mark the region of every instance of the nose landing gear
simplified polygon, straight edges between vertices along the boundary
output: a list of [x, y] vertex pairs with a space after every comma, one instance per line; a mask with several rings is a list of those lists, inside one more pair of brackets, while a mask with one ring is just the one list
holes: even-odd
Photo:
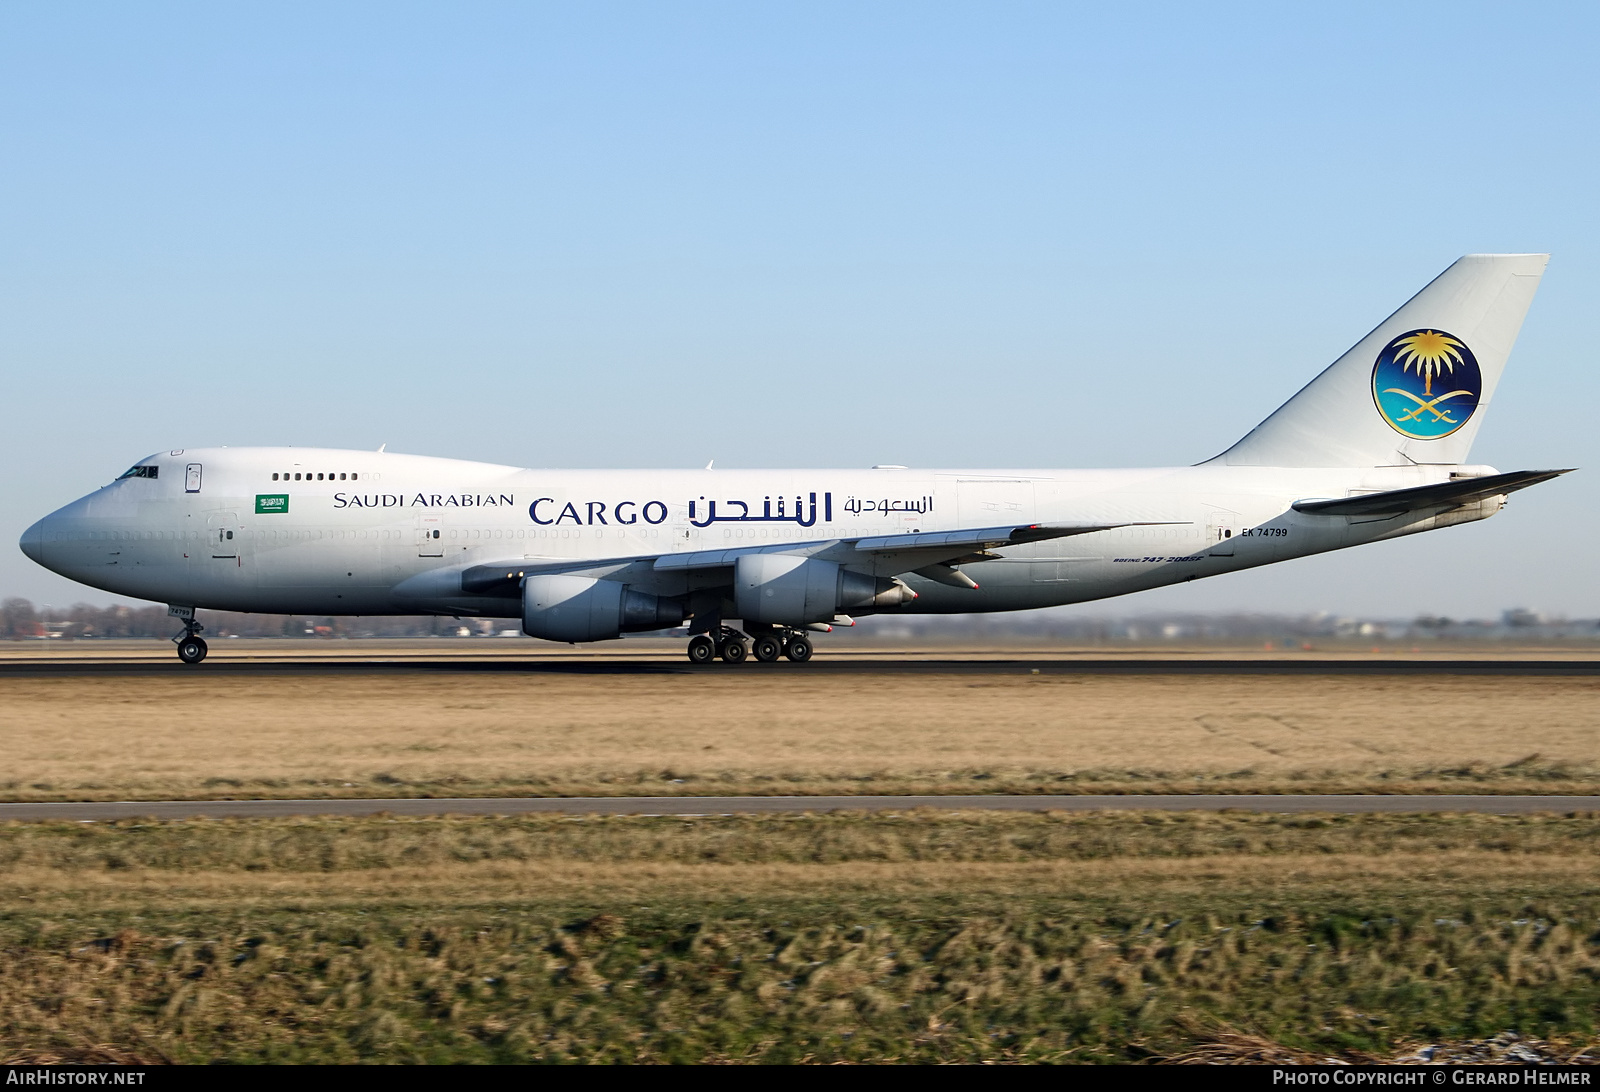
[[197, 664], [204, 660], [208, 653], [208, 644], [198, 636], [187, 636], [177, 641], [177, 650], [180, 661], [192, 665]]
[[183, 617], [184, 631], [171, 639], [176, 645], [179, 659], [185, 664], [194, 665], [203, 661], [208, 653], [208, 645], [199, 635], [204, 629], [190, 611], [187, 617]]

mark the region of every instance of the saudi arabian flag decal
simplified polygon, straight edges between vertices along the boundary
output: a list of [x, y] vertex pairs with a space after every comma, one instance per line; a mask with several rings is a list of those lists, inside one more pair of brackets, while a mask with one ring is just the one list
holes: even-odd
[[289, 498], [287, 494], [274, 494], [272, 495], [256, 495], [255, 502], [255, 514], [286, 514], [289, 510]]

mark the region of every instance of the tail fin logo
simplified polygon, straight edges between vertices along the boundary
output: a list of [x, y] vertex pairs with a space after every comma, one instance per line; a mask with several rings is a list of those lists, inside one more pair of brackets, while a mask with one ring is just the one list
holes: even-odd
[[1459, 429], [1470, 419], [1478, 407], [1483, 381], [1477, 360], [1465, 343], [1446, 332], [1433, 329], [1411, 330], [1392, 339], [1378, 355], [1372, 375], [1373, 400], [1380, 414], [1393, 429], [1408, 437], [1427, 440], [1445, 438]]

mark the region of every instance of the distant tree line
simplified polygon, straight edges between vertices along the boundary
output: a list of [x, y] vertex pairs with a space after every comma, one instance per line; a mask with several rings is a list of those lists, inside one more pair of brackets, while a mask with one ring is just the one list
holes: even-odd
[[[1500, 620], [1462, 620], [1426, 615], [1410, 621], [1369, 621], [1326, 614], [1290, 615], [1259, 613], [1199, 614], [1177, 613], [1104, 618], [1049, 611], [981, 615], [865, 617], [854, 630], [839, 631], [841, 636], [868, 641], [1001, 641], [1022, 639], [1110, 645], [1172, 640], [1201, 642], [1264, 641], [1299, 646], [1310, 640], [1401, 641], [1452, 639], [1485, 640], [1577, 639], [1591, 641], [1600, 638], [1600, 621], [1550, 618], [1521, 609], [1506, 611]], [[482, 635], [520, 628], [514, 619], [485, 620], [427, 616], [360, 617], [248, 614], [202, 610], [207, 637], [412, 637]], [[0, 600], [0, 639], [169, 638], [182, 628], [161, 606], [96, 606], [82, 602], [67, 608], [37, 608], [24, 597]]]
[[[119, 638], [167, 638], [178, 632], [182, 625], [161, 606], [94, 605], [82, 602], [66, 608], [38, 608], [26, 598], [14, 597], [0, 601], [0, 638], [13, 640], [50, 637], [61, 639]], [[417, 637], [454, 635], [463, 624], [452, 618], [425, 616], [357, 617], [250, 614], [215, 611], [201, 611], [207, 637]]]

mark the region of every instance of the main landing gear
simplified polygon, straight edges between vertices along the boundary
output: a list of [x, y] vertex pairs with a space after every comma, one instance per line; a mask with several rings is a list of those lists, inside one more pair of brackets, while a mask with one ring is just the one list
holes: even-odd
[[691, 638], [687, 650], [688, 658], [694, 664], [707, 664], [719, 657], [729, 664], [741, 663], [746, 659], [749, 651], [744, 634], [730, 627], [718, 626], [714, 631]]
[[713, 633], [701, 634], [691, 638], [686, 651], [689, 659], [694, 664], [708, 664], [719, 657], [729, 664], [742, 663], [752, 652], [758, 661], [768, 663], [777, 661], [782, 656], [800, 664], [810, 660], [814, 650], [811, 641], [800, 632], [790, 629], [772, 629], [758, 634], [751, 645], [746, 645], [746, 635], [731, 627], [719, 626]]
[[177, 647], [178, 658], [185, 664], [194, 665], [203, 661], [208, 653], [208, 645], [199, 635], [205, 628], [191, 616], [184, 620], [185, 628], [182, 633], [172, 638]]

